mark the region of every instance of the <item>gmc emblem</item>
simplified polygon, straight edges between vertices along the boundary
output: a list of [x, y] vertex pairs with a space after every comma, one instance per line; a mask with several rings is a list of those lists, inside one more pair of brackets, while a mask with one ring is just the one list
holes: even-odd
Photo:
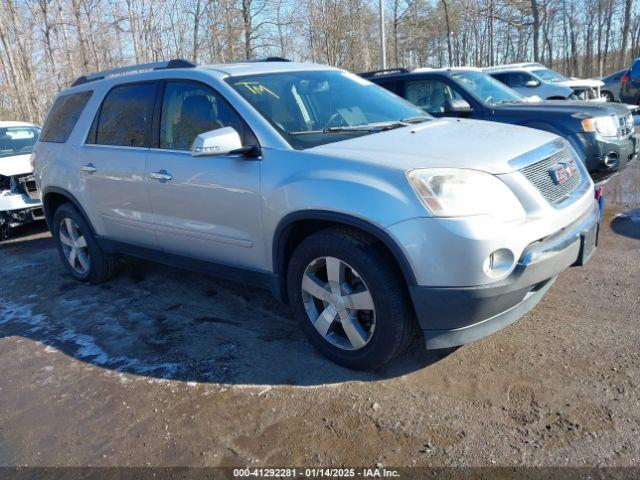
[[575, 160], [568, 160], [567, 162], [559, 163], [555, 165], [549, 170], [549, 174], [556, 185], [562, 184], [569, 180], [569, 178], [578, 172], [578, 167]]

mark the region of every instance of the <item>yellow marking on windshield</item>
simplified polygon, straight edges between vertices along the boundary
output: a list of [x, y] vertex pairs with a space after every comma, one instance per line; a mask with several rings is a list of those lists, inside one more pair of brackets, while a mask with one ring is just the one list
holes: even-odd
[[264, 93], [270, 94], [277, 99], [280, 100], [279, 96], [268, 88], [259, 82], [239, 82], [239, 84], [244, 86], [252, 93], [256, 95], [260, 95]]

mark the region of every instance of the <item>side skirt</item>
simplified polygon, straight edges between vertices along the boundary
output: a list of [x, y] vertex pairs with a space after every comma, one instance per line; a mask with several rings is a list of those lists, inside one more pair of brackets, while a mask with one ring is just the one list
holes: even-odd
[[182, 269], [196, 272], [211, 276], [249, 285], [268, 290], [279, 300], [283, 302], [283, 295], [277, 273], [249, 269], [195, 259], [188, 257], [121, 242], [99, 237], [97, 239], [100, 246], [109, 253], [120, 254], [151, 261]]

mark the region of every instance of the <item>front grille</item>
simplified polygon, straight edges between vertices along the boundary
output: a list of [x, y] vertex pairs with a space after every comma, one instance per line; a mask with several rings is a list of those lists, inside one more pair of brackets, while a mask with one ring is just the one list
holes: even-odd
[[40, 220], [44, 218], [44, 213], [42, 208], [35, 208], [31, 210], [31, 213], [34, 220]]
[[583, 172], [581, 168], [574, 174], [569, 177], [564, 183], [556, 184], [553, 179], [551, 172], [552, 168], [573, 159], [577, 163], [581, 161], [574, 156], [568, 147], [564, 147], [550, 156], [538, 162], [523, 168], [520, 171], [540, 192], [545, 199], [552, 205], [561, 201], [569, 195], [582, 183], [583, 177]]
[[625, 137], [630, 136], [634, 129], [633, 117], [629, 115], [618, 115], [619, 135], [621, 137]]
[[31, 199], [35, 200], [39, 200], [39, 195], [36, 184], [35, 179], [33, 175], [26, 175], [28, 176], [23, 176], [18, 179], [21, 191], [28, 195]]

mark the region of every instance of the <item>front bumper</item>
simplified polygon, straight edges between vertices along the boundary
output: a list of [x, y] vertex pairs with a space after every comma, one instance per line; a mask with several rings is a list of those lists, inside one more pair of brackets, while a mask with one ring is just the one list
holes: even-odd
[[591, 255], [583, 255], [583, 239], [586, 233], [598, 228], [599, 210], [595, 202], [593, 208], [584, 216], [558, 232], [530, 245], [522, 254], [514, 271], [505, 279], [492, 284], [470, 287], [446, 287], [410, 286], [410, 293], [428, 349], [447, 348], [468, 343], [494, 333], [519, 319], [536, 305], [554, 282], [558, 274], [568, 267], [586, 262]]
[[638, 153], [638, 136], [634, 134], [627, 138], [623, 139], [606, 139], [597, 135], [592, 132], [587, 133], [577, 133], [568, 138], [583, 154], [586, 166], [593, 178], [598, 181], [602, 180], [613, 173], [624, 169], [628, 163], [636, 158]]
[[27, 194], [10, 194], [8, 195], [0, 195], [0, 228], [4, 230], [25, 224], [35, 220], [39, 220], [44, 218], [41, 201], [32, 199]]

